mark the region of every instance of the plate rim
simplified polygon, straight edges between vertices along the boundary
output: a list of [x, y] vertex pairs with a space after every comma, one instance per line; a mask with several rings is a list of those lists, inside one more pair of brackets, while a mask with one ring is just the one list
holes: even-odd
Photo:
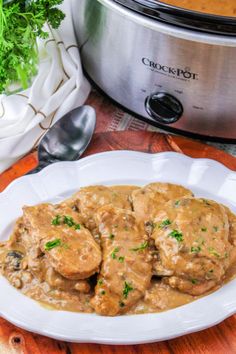
[[236, 175], [236, 171], [229, 168], [220, 162], [216, 160], [209, 158], [195, 158], [182, 153], [172, 151], [152, 153], [146, 152], [142, 152], [130, 150], [114, 150], [112, 151], [108, 151], [97, 153], [87, 156], [83, 157], [78, 160], [72, 161], [59, 161], [51, 164], [47, 166], [37, 173], [26, 175], [19, 177], [13, 181], [1, 192], [0, 191], [0, 196], [4, 194], [17, 183], [21, 181], [26, 178], [34, 178], [34, 176], [39, 176], [44, 174], [56, 166], [80, 164], [82, 160], [82, 162], [92, 160], [95, 158], [93, 157], [99, 158], [105, 156], [109, 154], [116, 156], [122, 154], [127, 154], [135, 156], [136, 155], [142, 155], [148, 157], [148, 159], [152, 159], [158, 156], [165, 157], [172, 157], [174, 158], [192, 161], [201, 161], [211, 165], [214, 167], [218, 166], [218, 168], [223, 168], [226, 172], [235, 173]]
[[[113, 338], [109, 338], [104, 334], [101, 336], [94, 336], [91, 338], [88, 332], [87, 337], [82, 333], [81, 337], [78, 332], [78, 338], [65, 336], [62, 334], [47, 330], [46, 331], [42, 328], [38, 329], [31, 325], [23, 322], [16, 318], [7, 315], [1, 307], [0, 304], [0, 313], [2, 317], [19, 327], [29, 331], [59, 340], [65, 340], [71, 342], [84, 343], [82, 342], [105, 344], [129, 344], [136, 344], [149, 343], [172, 339], [184, 335], [199, 331], [215, 325], [221, 322], [236, 312], [236, 301], [235, 306], [226, 308], [221, 304], [221, 310], [224, 312], [217, 319], [213, 320], [208, 319], [203, 323], [199, 323], [189, 329], [178, 328], [175, 334], [166, 335], [160, 338], [156, 337], [148, 338], [139, 338], [128, 340], [126, 339], [122, 340]], [[97, 160], [102, 159], [107, 156], [111, 156], [120, 158], [128, 155], [132, 158], [138, 158], [142, 157], [150, 161], [163, 158], [181, 160], [186, 162], [191, 165], [196, 161], [204, 163], [207, 167], [219, 169], [226, 174], [232, 174], [236, 176], [236, 172], [230, 169], [219, 162], [208, 158], [194, 158], [175, 152], [163, 152], [150, 154], [150, 153], [125, 150], [120, 150], [116, 151], [109, 151], [91, 155], [83, 158], [77, 161], [69, 162], [58, 162], [48, 166], [38, 173], [33, 175], [23, 176], [12, 182], [0, 195], [0, 204], [3, 197], [9, 193], [14, 192], [14, 188], [24, 180], [28, 178], [32, 180], [39, 178], [39, 179], [53, 169], [61, 169], [61, 172], [66, 164], [66, 169], [78, 168], [95, 159]], [[160, 315], [158, 313], [150, 313], [152, 314], [134, 315], [129, 315], [128, 317], [150, 316], [151, 317]], [[104, 316], [98, 316], [101, 318], [108, 319]], [[208, 298], [206, 296], [197, 301]], [[174, 310], [165, 311], [168, 312], [173, 312]], [[81, 314], [86, 317], [88, 314]], [[128, 316], [121, 316], [125, 319]], [[114, 318], [122, 318], [118, 316]], [[34, 302], [34, 300], [29, 299], [29, 300]], [[235, 288], [236, 286], [236, 279], [235, 281]], [[1, 275], [0, 280], [3, 278]], [[189, 304], [183, 306], [189, 306]], [[58, 311], [62, 313], [64, 311]], [[177, 309], [184, 307], [182, 306]]]

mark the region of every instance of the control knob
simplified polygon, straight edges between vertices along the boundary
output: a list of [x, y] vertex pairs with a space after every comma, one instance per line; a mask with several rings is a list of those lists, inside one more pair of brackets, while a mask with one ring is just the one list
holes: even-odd
[[152, 94], [146, 98], [145, 106], [147, 112], [152, 118], [161, 123], [167, 124], [171, 124], [179, 120], [183, 113], [183, 107], [179, 100], [177, 99], [173, 96], [167, 93], [163, 92], [158, 92]]

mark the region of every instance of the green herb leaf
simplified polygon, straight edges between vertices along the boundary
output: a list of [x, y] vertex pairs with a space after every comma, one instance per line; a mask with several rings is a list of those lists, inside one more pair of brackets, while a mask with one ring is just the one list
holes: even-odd
[[217, 226], [213, 226], [214, 233], [215, 232], [219, 231], [218, 230], [218, 227]]
[[66, 216], [65, 214], [63, 221], [63, 223], [70, 227], [74, 226], [75, 224], [75, 223], [72, 217], [70, 216]]
[[180, 200], [176, 200], [178, 201], [175, 201], [175, 206], [178, 206], [180, 204]]
[[192, 284], [197, 284], [198, 282], [198, 280], [196, 279], [191, 279]]
[[121, 301], [120, 300], [119, 305], [121, 308], [125, 306], [125, 303]]
[[125, 257], [124, 256], [120, 256], [118, 259], [119, 262], [122, 263], [124, 262]]
[[177, 230], [173, 230], [170, 234], [169, 232], [168, 238], [169, 237], [175, 238], [178, 242], [182, 242], [183, 240], [183, 234]]
[[111, 254], [111, 257], [112, 259], [116, 259], [117, 258], [116, 253], [120, 252], [119, 251], [119, 248], [117, 247], [115, 248], [114, 249]]
[[48, 33], [43, 26], [47, 22], [52, 28], [57, 28], [65, 16], [62, 11], [54, 6], [61, 4], [63, 0], [34, 0], [30, 1], [16, 0], [7, 2], [0, 0], [0, 87], [0, 93], [4, 92], [9, 83], [20, 81], [23, 88], [27, 87], [30, 80], [37, 72], [38, 58], [37, 37], [48, 38]]
[[57, 226], [61, 225], [62, 219], [63, 217], [63, 224], [64, 224], [70, 227], [74, 227], [75, 231], [76, 230], [82, 229], [81, 228], [80, 224], [77, 224], [72, 217], [67, 215], [61, 216], [62, 215], [58, 215], [52, 220], [51, 224], [55, 226]]
[[146, 240], [145, 242], [144, 242], [139, 246], [135, 248], [129, 249], [132, 251], [141, 251], [147, 248], [149, 244], [148, 243]]
[[161, 223], [161, 225], [160, 223], [158, 227], [160, 228], [164, 228], [172, 223], [171, 222], [169, 219], [165, 219], [167, 220], [163, 220]]
[[199, 253], [201, 251], [201, 247], [199, 246], [195, 247], [191, 247], [191, 253]]
[[99, 279], [97, 283], [97, 284], [101, 286], [103, 284], [103, 280], [101, 279]]
[[57, 239], [50, 241], [45, 244], [45, 250], [48, 251], [56, 247], [61, 246], [61, 239]]
[[115, 235], [111, 233], [109, 236], [109, 239], [112, 240], [115, 238]]
[[101, 295], [105, 295], [106, 293], [105, 289], [104, 291], [103, 289], [101, 292]]
[[206, 229], [208, 228], [205, 227], [201, 228], [202, 233], [203, 232], [206, 232], [208, 230]]
[[132, 286], [127, 282], [125, 281], [123, 292], [123, 295], [125, 299], [127, 299], [129, 292], [134, 290]]
[[56, 226], [60, 225], [61, 217], [60, 215], [56, 215], [56, 217], [52, 220], [51, 224], [55, 226]]
[[208, 249], [209, 253], [215, 256], [215, 257], [220, 258], [220, 254], [214, 249], [216, 248], [210, 247]]

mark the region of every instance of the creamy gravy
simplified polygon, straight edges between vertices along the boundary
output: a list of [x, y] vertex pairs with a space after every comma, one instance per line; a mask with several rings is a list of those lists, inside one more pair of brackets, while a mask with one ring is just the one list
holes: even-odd
[[[89, 313], [94, 312], [94, 306], [91, 305], [91, 300], [94, 296], [99, 281], [96, 273], [87, 279], [67, 279], [52, 268], [48, 256], [42, 252], [35, 258], [35, 248], [30, 249], [25, 245], [26, 231], [22, 218], [20, 218], [11, 237], [7, 242], [0, 245], [0, 268], [1, 272], [9, 281], [14, 286], [24, 294], [34, 299], [49, 309], [64, 310], [76, 312], [84, 312]], [[145, 285], [146, 279], [140, 286], [145, 290], [139, 300], [135, 300], [134, 305], [129, 307], [125, 314], [134, 314], [160, 312], [175, 308], [189, 303], [202, 297], [203, 295], [196, 296], [182, 292], [171, 287], [166, 280], [169, 277], [164, 278], [153, 276], [150, 285], [145, 289]], [[109, 238], [112, 239], [117, 228], [121, 240], [125, 240], [129, 235], [128, 227], [131, 225], [129, 219], [125, 216], [125, 209], [118, 209], [123, 211], [120, 218], [116, 215], [117, 221], [117, 225], [112, 222], [108, 222], [102, 221], [102, 226], [104, 233], [110, 232]], [[126, 205], [128, 216], [132, 211], [133, 207], [130, 196], [139, 187], [131, 186], [116, 186], [110, 188], [112, 201], [119, 204], [125, 200]], [[135, 259], [129, 259], [130, 255], [126, 249], [119, 258], [118, 250], [114, 255], [114, 259], [117, 263], [113, 263], [111, 268], [113, 273], [122, 269], [125, 272], [123, 256], [125, 256], [129, 265], [128, 272], [136, 272], [140, 275], [142, 271], [142, 266], [140, 263], [141, 268], [135, 266]], [[236, 265], [234, 264], [227, 270], [221, 285], [226, 283], [236, 277]], [[109, 199], [107, 190], [103, 192], [101, 188], [97, 190], [96, 202], [99, 194], [100, 202], [105, 200], [104, 194]], [[150, 244], [151, 254], [154, 255], [152, 261], [154, 265], [156, 258], [156, 252], [154, 244], [150, 239]], [[137, 241], [138, 244], [145, 245], [146, 236], [141, 233], [141, 239]], [[99, 290], [101, 293], [108, 289], [101, 282]], [[220, 286], [219, 284], [209, 291], [203, 294], [206, 295], [216, 290]], [[64, 203], [70, 205], [75, 209], [74, 198], [72, 204], [70, 199]], [[109, 252], [113, 249], [119, 248], [110, 246], [109, 241], [105, 241], [108, 245]], [[140, 262], [145, 262], [145, 256], [140, 252]], [[145, 275], [149, 270], [149, 259], [147, 262], [147, 270], [145, 270]], [[130, 291], [131, 301], [134, 291]], [[93, 187], [93, 193], [96, 193], [96, 188]], [[121, 281], [122, 276], [116, 281]], [[109, 265], [105, 272], [109, 271]], [[112, 226], [112, 233], [109, 231]], [[121, 196], [119, 201], [119, 192]], [[134, 195], [138, 195], [136, 191]], [[135, 275], [134, 279], [138, 279]], [[124, 227], [123, 232], [121, 227]], [[89, 216], [91, 219], [91, 212]], [[116, 314], [122, 314], [122, 312]]]
[[190, 10], [195, 11], [201, 12], [209, 14], [225, 16], [232, 17], [236, 16], [236, 4], [234, 0], [180, 0], [165, 0], [161, 2], [163, 2], [167, 4], [172, 5]]
[[[64, 289], [57, 289], [58, 279], [61, 278], [59, 274], [51, 274], [51, 279], [48, 278], [47, 281], [42, 280], [42, 274], [36, 274], [32, 275], [32, 272], [27, 269], [25, 270], [5, 272], [4, 274], [9, 281], [24, 294], [39, 302], [44, 307], [51, 310], [63, 310], [75, 312], [93, 313], [93, 309], [90, 305], [90, 301], [94, 294], [94, 290], [87, 293], [82, 293], [72, 289], [70, 280], [64, 279]], [[173, 289], [168, 285], [163, 283], [160, 279], [153, 278], [150, 288], [146, 292], [144, 298], [138, 301], [138, 303], [129, 310], [126, 314], [137, 314], [161, 312], [178, 307], [191, 302], [201, 297], [185, 294]], [[25, 252], [24, 246], [17, 242], [12, 242], [12, 250], [21, 252], [24, 256]], [[2, 264], [7, 252], [9, 252], [9, 248], [1, 247], [0, 252], [0, 263]], [[234, 270], [230, 272], [230, 279], [236, 275], [236, 265]], [[46, 273], [47, 269], [46, 267], [40, 270]]]

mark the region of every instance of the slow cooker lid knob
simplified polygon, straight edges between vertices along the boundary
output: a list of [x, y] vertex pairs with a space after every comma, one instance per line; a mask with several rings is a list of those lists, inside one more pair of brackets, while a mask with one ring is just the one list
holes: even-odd
[[167, 93], [163, 92], [156, 92], [147, 97], [146, 100], [145, 105], [147, 113], [154, 119], [161, 123], [167, 124], [171, 124], [179, 120], [183, 113], [183, 107], [179, 100], [177, 99], [173, 96]]

